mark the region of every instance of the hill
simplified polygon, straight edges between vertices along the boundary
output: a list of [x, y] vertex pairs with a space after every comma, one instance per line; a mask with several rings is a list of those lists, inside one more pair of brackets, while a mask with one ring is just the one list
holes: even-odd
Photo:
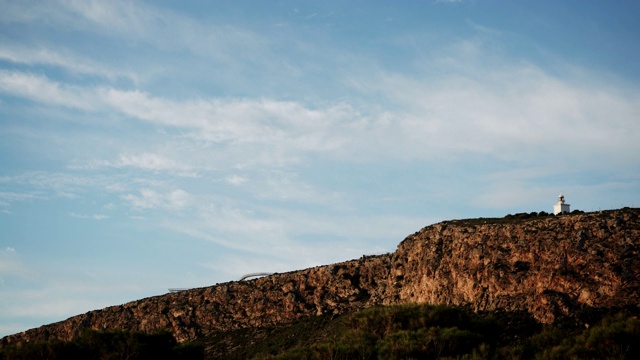
[[275, 329], [290, 329], [298, 324], [317, 324], [303, 327], [308, 330], [322, 321], [378, 305], [417, 304], [434, 304], [461, 307], [477, 313], [497, 312], [524, 313], [537, 323], [549, 324], [584, 313], [590, 309], [627, 308], [636, 313], [640, 304], [640, 208], [571, 215], [447, 221], [426, 227], [402, 240], [395, 252], [270, 276], [248, 281], [232, 282], [144, 299], [75, 316], [64, 321], [3, 338], [0, 347], [56, 339], [68, 341], [76, 338], [88, 329], [148, 333], [168, 330], [179, 343], [206, 339], [209, 353], [216, 351], [214, 344], [232, 341], [224, 335], [233, 333], [237, 339], [243, 331], [257, 337]]

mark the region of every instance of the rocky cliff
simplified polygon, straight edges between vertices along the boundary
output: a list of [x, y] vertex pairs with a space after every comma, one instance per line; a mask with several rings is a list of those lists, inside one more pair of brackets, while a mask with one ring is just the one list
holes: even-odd
[[425, 303], [469, 306], [476, 310], [527, 311], [540, 321], [548, 323], [586, 307], [640, 307], [640, 209], [624, 209], [614, 211], [573, 215], [535, 217], [524, 219], [484, 219], [449, 221], [426, 227], [403, 240], [394, 253], [377, 256], [366, 256], [356, 260], [270, 276], [248, 281], [232, 282], [144, 299], [79, 315], [60, 322], [0, 339], [0, 346], [53, 338], [69, 340], [84, 329], [142, 331], [170, 330], [181, 341], [193, 340], [212, 333], [242, 328], [272, 326], [322, 314], [339, 314], [378, 304]]

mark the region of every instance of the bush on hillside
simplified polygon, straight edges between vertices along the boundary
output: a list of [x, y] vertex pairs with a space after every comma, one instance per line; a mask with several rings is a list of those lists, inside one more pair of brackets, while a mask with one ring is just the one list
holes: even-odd
[[103, 332], [91, 330], [84, 330], [74, 341], [66, 342], [56, 340], [45, 342], [40, 342], [10, 347], [0, 351], [0, 360], [58, 359], [62, 360], [85, 359], [127, 359], [131, 360], [156, 359], [179, 360], [204, 359], [203, 347], [196, 343], [178, 345], [172, 335], [167, 332], [152, 334], [135, 333], [118, 331], [110, 332]]

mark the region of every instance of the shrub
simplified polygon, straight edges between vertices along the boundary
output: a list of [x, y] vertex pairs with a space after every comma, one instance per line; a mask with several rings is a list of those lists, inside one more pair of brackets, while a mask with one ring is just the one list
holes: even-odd
[[419, 329], [416, 331], [408, 331], [402, 330], [387, 336], [379, 342], [377, 348], [380, 359], [396, 359], [413, 358], [417, 359], [432, 358], [438, 358], [442, 356], [459, 356], [469, 353], [481, 343], [481, 336], [466, 330], [461, 330], [456, 327], [445, 328], [433, 327]]
[[102, 332], [91, 330], [84, 330], [74, 341], [66, 342], [56, 340], [45, 342], [32, 343], [18, 347], [13, 347], [0, 351], [0, 359], [14, 360], [31, 359], [136, 359], [202, 359], [204, 355], [202, 346], [197, 344], [178, 345], [172, 335], [167, 332], [152, 334], [132, 333], [119, 331], [111, 332]]

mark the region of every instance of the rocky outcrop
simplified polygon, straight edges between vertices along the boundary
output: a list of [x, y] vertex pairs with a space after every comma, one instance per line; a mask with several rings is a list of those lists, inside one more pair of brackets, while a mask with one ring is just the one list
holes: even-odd
[[550, 323], [559, 315], [568, 315], [582, 307], [640, 306], [640, 226], [639, 211], [630, 209], [610, 212], [530, 219], [517, 222], [493, 224], [472, 224], [468, 221], [442, 223], [426, 228], [404, 240], [393, 255], [392, 270], [394, 285], [398, 290], [391, 302], [408, 302], [471, 306], [476, 310], [502, 309], [507, 311], [526, 310], [541, 322]]
[[541, 322], [553, 322], [558, 316], [569, 315], [584, 307], [640, 306], [640, 209], [624, 209], [599, 213], [515, 219], [450, 221], [429, 226], [403, 240], [394, 253], [377, 256], [367, 256], [347, 262], [274, 275], [249, 281], [232, 282], [144, 299], [79, 315], [63, 321], [7, 337], [0, 341], [0, 347], [10, 344], [55, 338], [69, 340], [85, 328], [150, 332], [168, 329], [181, 341], [193, 340], [214, 332], [251, 327], [271, 326], [323, 314], [339, 314], [378, 304], [425, 303], [469, 306], [476, 310], [528, 311]]
[[391, 264], [391, 254], [381, 256], [367, 257], [342, 263], [269, 276], [249, 281], [231, 282], [148, 298], [79, 315], [63, 321], [4, 338], [1, 344], [56, 338], [70, 340], [84, 329], [141, 331], [150, 333], [160, 330], [172, 331], [178, 341], [192, 340], [212, 332], [249, 327], [257, 327], [289, 322], [305, 317], [323, 314], [337, 314], [385, 301], [388, 275]]

